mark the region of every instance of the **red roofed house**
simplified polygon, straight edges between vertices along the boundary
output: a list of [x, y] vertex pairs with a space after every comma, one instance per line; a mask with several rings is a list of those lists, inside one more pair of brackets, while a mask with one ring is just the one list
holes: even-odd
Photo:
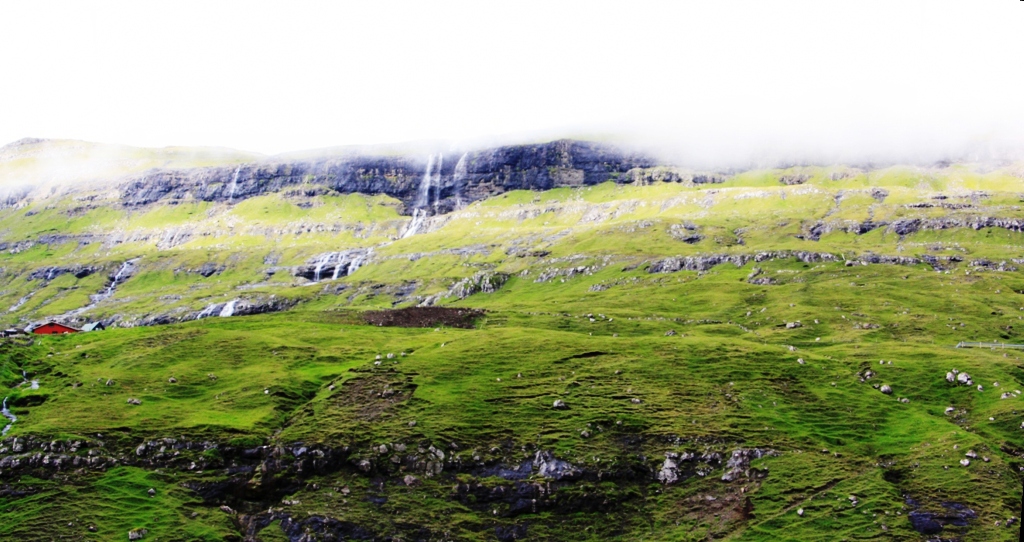
[[45, 335], [76, 333], [80, 331], [80, 330], [55, 322], [51, 321], [44, 324], [32, 328], [32, 333], [36, 334]]

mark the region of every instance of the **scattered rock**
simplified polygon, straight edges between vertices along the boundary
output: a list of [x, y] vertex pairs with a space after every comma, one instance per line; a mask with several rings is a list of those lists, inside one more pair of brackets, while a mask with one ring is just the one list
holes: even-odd
[[554, 401], [552, 407], [557, 410], [566, 410], [569, 408], [564, 401], [563, 401], [559, 399]]
[[674, 336], [676, 335], [676, 331], [671, 329], [665, 333], [665, 336]]
[[797, 513], [798, 516], [802, 517], [804, 514], [804, 510], [803, 508], [799, 508], [796, 513]]
[[533, 467], [538, 468], [538, 473], [541, 477], [550, 478], [557, 480], [561, 480], [575, 477], [582, 473], [579, 469], [570, 463], [553, 457], [552, 453], [545, 451], [537, 451], [533, 461]]
[[141, 405], [142, 401], [136, 398], [128, 398], [126, 402], [131, 405]]
[[965, 459], [960, 460], [959, 463], [962, 465], [960, 466], [966, 467], [970, 465], [970, 460], [965, 458]]
[[403, 479], [403, 483], [407, 486], [411, 486], [418, 485], [420, 482], [418, 478], [414, 476], [410, 475], [406, 475]]
[[763, 449], [756, 448], [752, 449], [738, 449], [733, 451], [731, 456], [726, 464], [726, 471], [722, 477], [722, 481], [730, 482], [735, 480], [742, 476], [750, 477], [750, 461], [764, 457], [777, 456], [778, 452], [768, 449]]
[[147, 494], [151, 497], [155, 496], [156, 495], [156, 491], [154, 488], [150, 488], [147, 492]]
[[149, 530], [142, 528], [137, 528], [135, 529], [131, 529], [128, 533], [128, 537], [129, 541], [142, 540]]
[[666, 458], [664, 462], [656, 475], [656, 479], [662, 483], [668, 485], [675, 483], [678, 479], [678, 464], [676, 460], [678, 459], [678, 454], [672, 453], [666, 453]]
[[178, 382], [178, 380], [174, 377], [173, 376], [168, 379], [168, 382], [173, 384]]
[[233, 516], [237, 514], [236, 513], [233, 509], [226, 505], [222, 505], [218, 508], [225, 513]]
[[802, 323], [799, 321], [796, 321], [792, 322], [787, 322], [785, 325], [786, 329], [793, 329], [802, 327]]
[[892, 389], [889, 385], [885, 384], [883, 385], [882, 385], [880, 389], [881, 393], [889, 395], [892, 394]]

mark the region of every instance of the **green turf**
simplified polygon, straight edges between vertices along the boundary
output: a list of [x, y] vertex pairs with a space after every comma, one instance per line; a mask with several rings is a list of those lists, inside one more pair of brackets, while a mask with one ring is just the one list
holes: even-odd
[[[615, 185], [504, 194], [438, 219], [426, 233], [399, 240], [408, 220], [386, 196], [271, 194], [231, 204], [187, 203], [128, 211], [104, 203], [81, 217], [67, 217], [73, 198], [34, 203], [40, 214], [0, 209], [0, 230], [9, 244], [56, 232], [83, 236], [0, 252], [0, 302], [11, 324], [40, 320], [88, 305], [124, 260], [137, 257], [138, 272], [85, 314], [126, 326], [156, 314], [182, 314], [236, 298], [280, 296], [298, 304], [286, 312], [103, 331], [0, 342], [0, 379], [16, 422], [7, 436], [65, 442], [103, 440], [105, 452], [129, 459], [98, 469], [0, 469], [0, 538], [111, 540], [146, 527], [148, 540], [241, 540], [248, 520], [275, 512], [297, 520], [330, 517], [396, 539], [494, 540], [502, 529], [520, 527], [535, 540], [919, 540], [908, 519], [913, 498], [923, 511], [942, 512], [944, 503], [961, 503], [977, 513], [967, 527], [948, 526], [941, 536], [966, 540], [1017, 540], [1021, 530], [995, 524], [1020, 513], [1024, 407], [1024, 350], [954, 349], [959, 340], [1024, 343], [1024, 274], [971, 263], [982, 258], [1024, 268], [1024, 234], [1001, 228], [924, 230], [903, 236], [882, 228], [857, 236], [841, 226], [871, 220], [995, 217], [1019, 219], [1024, 182], [1002, 170], [985, 173], [960, 165], [944, 169], [893, 168], [867, 172], [839, 167], [743, 172], [718, 185]], [[361, 311], [414, 305], [479, 272], [510, 275], [497, 292], [439, 299], [441, 306], [486, 309], [474, 328], [382, 328], [365, 324]], [[666, 256], [747, 255], [770, 250], [856, 255], [960, 257], [939, 272], [926, 265], [845, 265], [841, 262], [804, 263], [792, 256], [698, 272], [648, 273], [647, 265]], [[344, 463], [328, 472], [290, 473], [295, 485], [274, 494], [272, 470], [237, 471], [218, 451], [264, 445], [287, 450], [297, 444], [347, 450]], [[552, 489], [546, 505], [524, 511], [513, 502], [478, 497], [518, 489], [515, 482], [474, 470], [476, 464], [516, 466], [544, 450], [589, 472], [581, 481], [550, 484], [534, 472], [524, 484]], [[752, 462], [753, 474], [725, 483], [722, 468], [666, 486], [655, 479], [667, 453], [721, 453], [758, 447], [778, 453]], [[320, 253], [374, 246], [373, 260], [351, 276], [312, 284], [290, 271]], [[206, 451], [186, 450], [177, 466], [155, 467], [134, 463], [136, 445], [166, 438], [211, 444]], [[359, 460], [388, 465], [396, 445], [444, 450], [446, 469], [359, 470]], [[189, 487], [224, 482], [240, 475], [250, 497], [207, 502]], [[76, 265], [101, 267], [89, 277], [27, 280], [36, 268]], [[278, 516], [256, 535], [261, 540], [287, 540]], [[970, 373], [974, 386], [949, 385], [944, 375], [953, 368]], [[805, 235], [820, 220], [836, 227], [814, 242]], [[782, 186], [780, 175], [808, 175], [805, 185]], [[938, 201], [969, 203], [969, 208], [912, 207]], [[755, 266], [773, 285], [748, 283]], [[194, 272], [206, 263], [223, 269], [207, 278]], [[703, 237], [692, 245], [679, 239], [683, 229]], [[958, 464], [968, 450], [978, 455], [967, 468]], [[420, 479], [412, 487], [401, 483], [405, 473]], [[219, 510], [221, 503], [238, 509], [238, 517]], [[851, 176], [834, 182], [831, 174], [848, 170]], [[870, 191], [885, 188], [884, 202]], [[891, 396], [873, 386], [891, 385]]]

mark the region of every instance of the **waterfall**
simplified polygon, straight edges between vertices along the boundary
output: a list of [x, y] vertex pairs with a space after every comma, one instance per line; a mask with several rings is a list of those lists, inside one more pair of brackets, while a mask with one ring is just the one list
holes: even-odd
[[430, 187], [432, 183], [432, 177], [431, 173], [433, 168], [435, 157], [433, 155], [429, 156], [425, 172], [421, 180], [414, 208], [421, 209], [429, 205], [430, 192]]
[[0, 436], [5, 436], [17, 420], [17, 417], [10, 412], [7, 407], [7, 397], [4, 397], [2, 405], [2, 409], [0, 412], [3, 416], [10, 420], [10, 423], [7, 424], [0, 433]]
[[331, 261], [329, 260], [337, 254], [335, 253], [325, 253], [318, 258], [315, 264], [314, 273], [314, 282], [320, 282], [321, 272], [325, 265]]
[[115, 288], [118, 284], [126, 270], [130, 268], [132, 264], [132, 260], [128, 260], [123, 263], [115, 274], [115, 275], [111, 283], [108, 287], [104, 295], [107, 297], [111, 296], [114, 292]]
[[402, 238], [406, 238], [416, 234], [419, 230], [426, 218], [430, 204], [430, 190], [435, 178], [437, 179], [436, 185], [440, 186], [441, 168], [443, 164], [443, 155], [438, 154], [437, 157], [438, 166], [435, 175], [431, 173], [434, 171], [435, 155], [429, 155], [425, 172], [421, 180], [414, 206], [412, 218], [406, 231], [403, 233]]
[[361, 267], [370, 256], [372, 253], [372, 247], [364, 253], [358, 255], [352, 260], [347, 269], [346, 276], [351, 275]]
[[453, 174], [452, 184], [455, 192], [455, 207], [459, 209], [462, 205], [461, 200], [461, 188], [459, 183], [465, 180], [468, 174], [466, 162], [468, 153], [464, 153], [460, 158], [455, 167]]
[[[441, 176], [443, 165], [443, 154], [438, 154], [437, 159], [437, 167], [430, 184], [435, 188], [433, 192], [434, 198], [433, 206], [435, 207], [439, 204], [441, 184]], [[429, 198], [429, 186], [428, 189], [428, 198], [427, 205], [429, 206], [430, 203]]]
[[17, 310], [25, 304], [31, 297], [35, 292], [32, 292], [21, 298], [13, 305], [8, 309], [8, 312], [13, 312]]
[[344, 253], [339, 252], [337, 255], [337, 259], [332, 276], [332, 280], [336, 280], [339, 276], [339, 274], [342, 268]]
[[233, 196], [235, 192], [237, 187], [237, 183], [241, 167], [241, 165], [239, 165], [234, 172], [233, 178], [230, 185], [228, 197], [230, 203], [233, 199]]
[[419, 209], [414, 209], [412, 219], [406, 231], [403, 233], [402, 238], [407, 238], [416, 234], [419, 228], [424, 220], [426, 215], [426, 211]]
[[238, 301], [237, 299], [233, 299], [224, 305], [222, 309], [219, 314], [219, 317], [229, 317], [233, 316], [236, 304]]
[[201, 311], [199, 313], [196, 317], [197, 320], [200, 319], [211, 316], [216, 308], [216, 304], [211, 304], [206, 307]]

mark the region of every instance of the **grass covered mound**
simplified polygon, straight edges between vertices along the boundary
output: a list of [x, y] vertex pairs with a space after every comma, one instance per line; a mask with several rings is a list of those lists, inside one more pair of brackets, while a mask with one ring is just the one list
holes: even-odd
[[472, 328], [476, 319], [484, 315], [484, 311], [476, 309], [435, 307], [408, 307], [400, 309], [392, 310], [370, 311], [363, 313], [363, 317], [368, 324], [387, 327], [434, 327], [443, 326], [459, 328]]

